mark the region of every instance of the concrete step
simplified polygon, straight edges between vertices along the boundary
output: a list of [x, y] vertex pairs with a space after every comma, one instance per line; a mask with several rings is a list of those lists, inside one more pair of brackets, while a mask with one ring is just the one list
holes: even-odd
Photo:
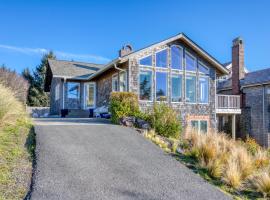
[[71, 109], [66, 117], [69, 118], [89, 118], [89, 110], [81, 110], [77, 109], [79, 110], [75, 109], [74, 110], [72, 109]]

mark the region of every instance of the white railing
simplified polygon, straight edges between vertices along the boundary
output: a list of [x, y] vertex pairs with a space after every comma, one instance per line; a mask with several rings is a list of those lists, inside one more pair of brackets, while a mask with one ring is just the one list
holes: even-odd
[[216, 97], [217, 98], [216, 101], [216, 108], [219, 109], [240, 109], [240, 95], [223, 95], [217, 94]]

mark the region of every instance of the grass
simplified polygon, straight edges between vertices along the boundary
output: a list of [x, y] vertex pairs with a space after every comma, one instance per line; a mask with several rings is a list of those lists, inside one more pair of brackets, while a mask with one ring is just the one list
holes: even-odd
[[[167, 138], [157, 139], [158, 138], [152, 130], [149, 134], [146, 134], [146, 138], [150, 139], [155, 143], [166, 151], [166, 148], [170, 148], [170, 153], [179, 161], [185, 165], [195, 173], [199, 174], [199, 175], [210, 183], [218, 187], [223, 191], [231, 195], [235, 199], [265, 199], [270, 197], [270, 172], [269, 155], [267, 151], [259, 146], [249, 139], [247, 143], [240, 141], [235, 141], [231, 139], [224, 134], [220, 133], [211, 132], [207, 134], [203, 134], [199, 135], [193, 131], [188, 134], [186, 138], [177, 143], [178, 147], [173, 143], [165, 148], [161, 143], [167, 143], [163, 141], [171, 141]], [[181, 148], [181, 153], [175, 152], [176, 148]]]
[[34, 132], [31, 121], [27, 117], [21, 103], [17, 101], [10, 90], [0, 85], [0, 122], [1, 120], [0, 129], [0, 200], [11, 199], [23, 199], [28, 191], [30, 185], [32, 172], [32, 162], [34, 157], [35, 141], [35, 137]]

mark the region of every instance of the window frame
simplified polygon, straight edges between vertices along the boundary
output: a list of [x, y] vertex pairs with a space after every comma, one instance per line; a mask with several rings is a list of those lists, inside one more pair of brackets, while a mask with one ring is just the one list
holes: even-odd
[[[153, 102], [154, 100], [153, 89], [154, 89], [153, 85], [154, 79], [154, 72], [155, 72], [151, 66], [151, 68], [147, 67], [140, 66], [139, 68], [138, 79], [138, 93], [139, 101], [142, 102]], [[143, 71], [148, 72], [148, 71], [152, 73], [151, 76], [151, 96], [150, 100], [146, 100], [140, 99], [140, 95], [141, 97], [140, 93], [141, 89], [140, 91], [140, 77], [141, 71]]]
[[[170, 87], [171, 91], [170, 92], [170, 102], [173, 104], [178, 104], [182, 102], [184, 102], [183, 86], [184, 75], [183, 73], [178, 71], [179, 72], [171, 72], [170, 75], [170, 85], [171, 83]], [[172, 101], [172, 80], [173, 76], [176, 76], [174, 75], [181, 76], [181, 98], [180, 96], [181, 100], [182, 101]]]
[[[67, 81], [67, 99], [73, 99], [81, 101], [80, 100], [81, 93], [80, 88], [81, 90], [80, 82], [71, 81]], [[69, 86], [70, 82], [72, 84], [76, 83], [74, 84], [78, 84], [78, 97], [77, 98], [73, 98], [69, 97]]]
[[[114, 73], [112, 76], [112, 92], [118, 92], [119, 90], [119, 80], [118, 73]], [[115, 77], [117, 81], [117, 88], [115, 91], [114, 86], [114, 82], [115, 78], [114, 80]]]
[[[139, 61], [138, 63], [140, 67], [144, 67], [153, 68], [153, 53], [146, 55], [142, 57], [141, 57], [138, 59]], [[151, 61], [152, 65], [144, 65], [140, 64], [140, 59], [141, 60], [147, 57], [151, 57]]]
[[[96, 106], [96, 83], [94, 82], [86, 82], [85, 85], [84, 98], [85, 100], [84, 105], [85, 109], [95, 108]], [[92, 85], [94, 88], [94, 97], [93, 102], [94, 100], [94, 105], [91, 107], [87, 106], [87, 100], [86, 96], [87, 98], [89, 94], [88, 93], [88, 89], [89, 85]]]
[[[118, 74], [118, 82], [119, 92], [123, 92], [128, 91], [127, 88], [128, 88], [127, 83], [127, 77], [128, 73], [127, 75], [127, 70], [122, 70], [124, 71], [120, 71]], [[124, 79], [125, 87], [123, 91], [121, 91], [121, 88], [120, 81], [121, 83], [120, 79], [120, 75], [123, 74], [124, 74]]]
[[[155, 85], [154, 98], [156, 102], [167, 102], [169, 101], [169, 97], [168, 84], [169, 75], [169, 71], [163, 70], [155, 70], [155, 80], [154, 78], [155, 82]], [[156, 92], [158, 91], [156, 91], [157, 87], [157, 73], [162, 73], [166, 74], [166, 101], [163, 101], [157, 100]], [[165, 68], [160, 68], [163, 69], [167, 69]]]
[[[201, 61], [200, 60], [197, 62], [198, 64], [197, 63], [198, 67], [197, 66], [198, 70], [199, 75], [211, 76], [210, 75], [210, 68], [205, 64]], [[207, 69], [208, 70], [208, 74], [206, 74], [202, 72], [200, 72], [199, 67], [199, 65], [201, 65]]]
[[[207, 105], [209, 104], [210, 94], [210, 78], [209, 76], [205, 76], [204, 74], [204, 76], [200, 75], [198, 77], [198, 102], [199, 104], [203, 104]], [[206, 102], [201, 102], [200, 96], [201, 94], [200, 82], [200, 78], [205, 78], [207, 79], [208, 87], [208, 101]]]
[[[208, 120], [202, 119], [198, 120], [194, 119], [195, 120], [190, 120], [189, 124], [190, 122], [190, 126], [193, 130], [192, 123], [193, 122], [198, 122], [198, 127], [197, 134], [207, 134], [208, 133], [208, 129], [209, 125], [208, 124]], [[206, 128], [207, 128], [206, 132], [201, 132], [201, 122], [206, 122]]]
[[[155, 66], [153, 66], [157, 69], [169, 69], [169, 61], [168, 57], [169, 53], [168, 48], [169, 47], [164, 48], [154, 52], [155, 60]], [[157, 66], [157, 53], [164, 51], [165, 49], [166, 51], [166, 67], [161, 67]]]
[[[197, 81], [198, 77], [197, 79], [197, 74], [193, 73], [189, 73], [187, 74], [186, 72], [185, 77], [185, 95], [184, 102], [190, 104], [197, 104], [197, 85], [198, 79]], [[187, 76], [190, 76], [195, 77], [195, 101], [193, 102], [188, 102], [187, 99], [187, 86], [186, 82], [187, 80]]]
[[[184, 49], [183, 47], [179, 45], [174, 44], [170, 46], [170, 61], [169, 65], [170, 63], [170, 69], [173, 71], [171, 72], [176, 71], [183, 71], [185, 70], [184, 67], [185, 69], [184, 64], [184, 59], [185, 61], [184, 54]], [[179, 50], [180, 48], [182, 53], [182, 57], [181, 61], [182, 59], [181, 66], [182, 69], [178, 69], [172, 68], [172, 55], [171, 51], [172, 52], [171, 48], [174, 47], [174, 46], [179, 48]]]
[[[193, 54], [188, 51], [186, 49], [185, 52], [184, 61], [185, 59], [184, 63], [185, 61], [184, 68], [186, 69], [184, 69], [186, 73], [191, 73], [196, 74], [198, 69], [198, 64], [197, 57], [192, 55]], [[193, 71], [187, 70], [187, 68], [186, 55], [187, 55], [194, 59], [195, 63], [195, 71]]]

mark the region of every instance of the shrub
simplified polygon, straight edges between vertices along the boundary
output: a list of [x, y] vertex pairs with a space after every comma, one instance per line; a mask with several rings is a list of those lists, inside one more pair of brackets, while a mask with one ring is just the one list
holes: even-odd
[[246, 147], [248, 151], [254, 155], [255, 155], [258, 150], [260, 149], [260, 145], [258, 144], [254, 138], [247, 137], [246, 141], [244, 142], [244, 146]]
[[266, 168], [270, 164], [269, 159], [270, 159], [268, 155], [267, 151], [266, 151], [261, 148], [259, 148], [254, 156], [254, 159], [255, 167], [258, 169]]
[[14, 124], [17, 120], [19, 118], [23, 116], [21, 115], [25, 115], [24, 109], [22, 104], [16, 99], [13, 92], [9, 89], [0, 84], [0, 127], [7, 124]]
[[151, 124], [157, 133], [158, 134], [165, 137], [179, 138], [181, 130], [181, 121], [178, 117], [177, 113], [170, 107], [163, 103], [158, 104], [156, 103], [153, 108], [152, 112], [149, 113], [149, 120]]
[[112, 119], [111, 117], [113, 123], [119, 123], [119, 119], [123, 117], [131, 116], [135, 116], [139, 115], [140, 111], [139, 110], [138, 97], [136, 94], [129, 92], [112, 92], [110, 98], [110, 111], [112, 115]]
[[269, 173], [270, 172], [264, 171], [258, 174], [253, 176], [250, 180], [251, 183], [253, 187], [265, 197], [270, 196], [270, 177]]

